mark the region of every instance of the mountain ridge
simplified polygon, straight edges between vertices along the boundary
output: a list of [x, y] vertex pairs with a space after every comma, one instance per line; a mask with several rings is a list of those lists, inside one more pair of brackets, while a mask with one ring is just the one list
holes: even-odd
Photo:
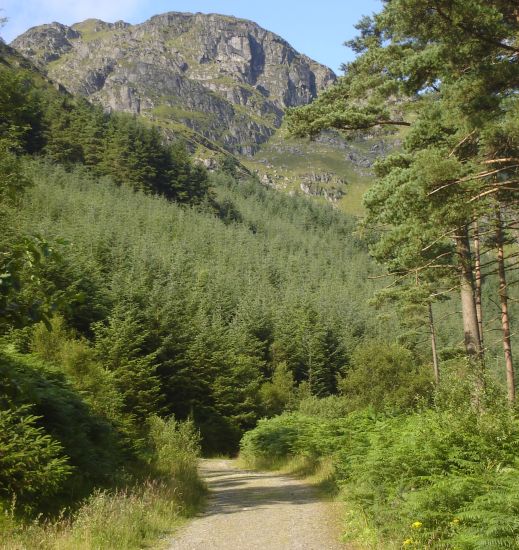
[[45, 71], [51, 79], [57, 81], [72, 93], [81, 95], [109, 110], [125, 111], [142, 115], [166, 130], [175, 131], [181, 125], [219, 144], [230, 152], [248, 155], [255, 153], [280, 127], [285, 109], [310, 103], [319, 92], [335, 82], [336, 76], [332, 70], [297, 52], [286, 40], [251, 21], [218, 14], [169, 12], [153, 16], [143, 23], [132, 25], [123, 21], [109, 23], [96, 19], [90, 19], [68, 26], [56, 22], [31, 28], [10, 44]]

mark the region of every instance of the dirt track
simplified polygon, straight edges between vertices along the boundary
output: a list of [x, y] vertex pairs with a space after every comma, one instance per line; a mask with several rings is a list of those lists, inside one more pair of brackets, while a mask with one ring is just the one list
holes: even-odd
[[173, 550], [343, 550], [347, 547], [339, 542], [340, 526], [333, 506], [320, 500], [311, 486], [299, 480], [279, 474], [248, 471], [237, 468], [234, 461], [217, 459], [201, 461], [201, 473], [208, 484], [211, 494], [206, 510], [179, 532], [169, 548]]

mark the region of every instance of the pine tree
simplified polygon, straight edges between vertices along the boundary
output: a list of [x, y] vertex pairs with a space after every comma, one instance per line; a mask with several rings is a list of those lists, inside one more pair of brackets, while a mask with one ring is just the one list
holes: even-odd
[[[463, 315], [463, 329], [467, 354], [472, 357], [477, 371], [481, 368], [483, 357], [481, 314], [477, 302], [477, 280], [474, 276], [474, 259], [470, 244], [470, 233], [474, 221], [494, 212], [493, 201], [516, 194], [519, 189], [516, 123], [511, 123], [518, 108], [515, 93], [519, 79], [519, 68], [517, 64], [519, 23], [517, 9], [511, 2], [474, 0], [436, 0], [429, 4], [418, 0], [397, 0], [385, 3], [383, 10], [372, 18], [364, 18], [358, 26], [360, 36], [347, 44], [360, 56], [344, 67], [346, 75], [312, 104], [289, 113], [289, 126], [293, 134], [315, 136], [324, 128], [335, 128], [348, 135], [367, 130], [383, 133], [389, 128], [409, 127], [401, 155], [394, 155], [380, 164], [377, 184], [365, 199], [372, 224], [387, 224], [390, 230], [376, 247], [375, 252], [396, 275], [403, 276], [415, 270], [436, 270], [438, 282], [444, 278], [449, 267], [458, 275]], [[500, 143], [491, 136], [501, 136]]]

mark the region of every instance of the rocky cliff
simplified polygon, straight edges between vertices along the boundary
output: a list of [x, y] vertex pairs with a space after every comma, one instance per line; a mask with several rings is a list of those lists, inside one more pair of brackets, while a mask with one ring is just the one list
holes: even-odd
[[306, 104], [336, 79], [331, 70], [296, 52], [285, 40], [249, 21], [215, 14], [171, 13], [155, 16], [138, 26], [123, 22], [109, 23], [98, 20], [87, 20], [70, 27], [57, 23], [32, 28], [13, 41], [12, 45], [46, 71], [49, 77], [66, 87], [70, 92], [85, 96], [109, 109], [133, 112], [147, 117], [167, 129], [174, 130], [184, 126], [233, 152], [251, 154], [279, 128], [286, 108]]

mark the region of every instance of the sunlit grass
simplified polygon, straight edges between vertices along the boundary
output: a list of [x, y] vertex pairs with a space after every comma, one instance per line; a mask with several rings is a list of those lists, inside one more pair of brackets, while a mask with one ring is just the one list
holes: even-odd
[[155, 447], [155, 457], [151, 471], [154, 476], [147, 479], [136, 479], [125, 487], [108, 490], [97, 489], [72, 513], [65, 509], [57, 518], [45, 519], [41, 516], [23, 523], [17, 516], [17, 508], [15, 499], [0, 515], [1, 548], [7, 550], [129, 550], [145, 548], [161, 548], [166, 546], [173, 532], [189, 517], [193, 516], [202, 506], [207, 489], [198, 474], [197, 461], [199, 454], [199, 439], [191, 423], [179, 423], [172, 418], [165, 420], [154, 416], [150, 419], [151, 431], [150, 435]]
[[[31, 523], [19, 525], [10, 516], [11, 512], [6, 512], [4, 520], [1, 524], [3, 533], [0, 548], [7, 550], [114, 550], [130, 550], [149, 547], [160, 548], [167, 545], [169, 538], [198, 507], [202, 501], [199, 482], [180, 486], [175, 483], [148, 481], [134, 487], [115, 491], [98, 491], [88, 498], [74, 515], [46, 521], [35, 520]], [[185, 492], [191, 493], [187, 499]], [[192, 501], [186, 506], [186, 500]]]

